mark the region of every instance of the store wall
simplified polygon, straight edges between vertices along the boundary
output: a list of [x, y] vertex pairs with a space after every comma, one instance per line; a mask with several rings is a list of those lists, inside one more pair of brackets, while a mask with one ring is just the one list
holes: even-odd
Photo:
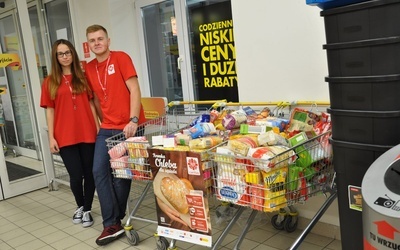
[[[322, 49], [325, 39], [323, 19], [319, 15], [319, 8], [307, 6], [304, 1], [283, 0], [277, 1], [253, 0], [249, 1], [237, 0], [232, 0], [235, 42], [237, 57], [237, 70], [240, 101], [289, 101], [302, 100], [329, 101], [328, 84], [323, 81], [327, 73], [326, 54]], [[86, 41], [85, 30], [88, 25], [95, 23], [103, 25], [108, 29], [111, 40], [111, 49], [125, 51], [130, 54], [136, 66], [139, 76], [139, 83], [142, 68], [138, 42], [136, 19], [133, 2], [126, 0], [87, 0], [83, 1], [73, 0], [71, 4], [75, 28], [74, 33], [76, 42], [81, 58], [83, 58], [82, 43]], [[326, 199], [322, 196], [312, 198], [305, 205], [297, 206], [302, 217], [312, 218]], [[324, 215], [320, 221], [335, 225], [339, 225], [336, 200]]]
[[254, 0], [248, 1], [232, 0], [235, 42], [237, 57], [237, 69], [240, 101], [267, 101], [318, 100], [329, 101], [328, 84], [324, 82], [324, 78], [327, 74], [326, 56], [322, 46], [325, 42], [325, 38], [323, 18], [319, 16], [319, 8], [306, 5], [305, 0], [284, 0], [276, 1]]
[[[323, 19], [320, 15], [320, 8], [306, 5], [304, 0], [284, 0], [276, 1], [254, 0], [249, 1], [231, 0], [234, 25], [235, 46], [237, 57], [237, 70], [240, 101], [296, 101], [300, 100], [315, 101], [329, 101], [328, 85], [323, 78], [328, 75], [326, 54], [322, 47], [325, 42], [325, 33]], [[306, 204], [296, 206], [301, 216], [307, 218], [312, 218], [327, 199], [323, 196], [311, 198]], [[337, 201], [335, 200], [319, 221], [339, 226]]]

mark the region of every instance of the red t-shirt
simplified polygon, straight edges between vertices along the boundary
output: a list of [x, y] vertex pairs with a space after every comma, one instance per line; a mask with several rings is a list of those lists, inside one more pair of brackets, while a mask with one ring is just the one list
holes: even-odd
[[[124, 52], [118, 51], [111, 51], [108, 59], [100, 63], [99, 64], [96, 58], [88, 63], [85, 70], [88, 81], [92, 89], [99, 99], [103, 117], [101, 127], [107, 129], [123, 129], [130, 120], [130, 93], [125, 83], [129, 78], [138, 76], [130, 56]], [[145, 122], [143, 107], [141, 107], [139, 118], [139, 124]]]
[[[41, 99], [40, 106], [44, 108], [54, 108], [54, 137], [57, 141], [59, 148], [80, 143], [94, 143], [96, 139], [97, 131], [95, 123], [89, 102], [92, 96], [86, 93], [75, 95], [75, 99], [71, 98], [73, 97], [69, 87], [66, 83], [63, 77], [56, 94], [55, 100], [51, 100], [49, 90], [49, 76], [44, 81], [42, 85]], [[66, 75], [66, 79], [71, 83], [72, 75]]]

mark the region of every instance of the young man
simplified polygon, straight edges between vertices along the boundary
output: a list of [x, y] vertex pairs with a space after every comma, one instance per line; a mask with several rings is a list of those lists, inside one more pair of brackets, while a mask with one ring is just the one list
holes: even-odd
[[106, 29], [99, 25], [91, 25], [86, 30], [87, 40], [91, 51], [95, 54], [96, 58], [89, 62], [86, 66], [86, 75], [89, 83], [94, 93], [94, 102], [101, 121], [100, 131], [97, 136], [96, 141], [93, 168], [93, 172], [98, 196], [100, 203], [104, 229], [100, 236], [96, 240], [97, 245], [105, 245], [122, 236], [124, 232], [121, 222], [125, 215], [126, 207], [131, 185], [131, 180], [118, 178], [114, 178], [111, 171], [107, 146], [105, 140], [110, 137], [119, 133], [124, 132], [126, 138], [133, 136], [139, 132], [144, 132], [137, 126], [145, 121], [144, 113], [141, 104], [141, 93], [137, 78], [136, 70], [130, 57], [126, 53], [119, 51], [109, 51], [110, 40]]

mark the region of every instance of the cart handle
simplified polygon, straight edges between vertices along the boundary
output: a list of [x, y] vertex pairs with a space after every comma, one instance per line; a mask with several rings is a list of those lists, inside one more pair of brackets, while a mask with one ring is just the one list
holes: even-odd
[[168, 103], [168, 107], [171, 107], [180, 105], [193, 104], [197, 105], [202, 104], [214, 104], [218, 102], [225, 102], [225, 104], [227, 100], [207, 100], [205, 101], [170, 101], [172, 102]]
[[299, 101], [295, 101], [290, 104], [293, 105], [314, 105], [329, 106], [330, 104], [330, 102], [328, 101], [306, 101], [303, 100]]
[[293, 105], [317, 105], [328, 106], [331, 104], [327, 101], [297, 101], [289, 102], [285, 101], [271, 102], [228, 102], [220, 101], [215, 103], [212, 107], [214, 108], [218, 107], [235, 106], [276, 106], [282, 108]]

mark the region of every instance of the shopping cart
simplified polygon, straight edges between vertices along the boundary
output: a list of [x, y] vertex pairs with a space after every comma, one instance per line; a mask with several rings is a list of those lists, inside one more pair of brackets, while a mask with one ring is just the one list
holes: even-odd
[[[284, 229], [289, 232], [295, 231], [298, 223], [298, 214], [294, 206], [296, 204], [302, 204], [312, 197], [333, 190], [334, 177], [335, 175], [332, 160], [332, 151], [329, 139], [332, 132], [328, 131], [291, 147], [282, 148], [278, 151], [272, 147], [265, 147], [263, 151], [253, 155], [258, 157], [246, 157], [230, 153], [223, 148], [227, 145], [220, 146], [224, 150], [217, 150], [212, 159], [216, 162], [213, 174], [214, 182], [213, 186], [215, 195], [219, 200], [237, 205], [242, 209], [253, 209], [236, 242], [234, 249], [238, 249], [258, 212], [279, 212], [270, 218], [272, 225], [277, 229]], [[308, 227], [291, 249], [296, 249], [310, 229]], [[330, 203], [336, 195], [331, 195], [329, 201]]]
[[[126, 138], [123, 133], [118, 134], [107, 139], [106, 142], [111, 156], [110, 164], [115, 178], [132, 179], [133, 190], [137, 190], [136, 185], [141, 185], [142, 191], [136, 201], [132, 209], [128, 206], [129, 216], [125, 224], [124, 228], [128, 241], [132, 245], [136, 245], [140, 242], [139, 235], [132, 225], [132, 220], [137, 220], [152, 223], [158, 223], [155, 221], [136, 216], [137, 212], [146, 196], [152, 187], [152, 182], [154, 174], [149, 163], [149, 159], [148, 148], [156, 145], [161, 138], [171, 136], [177, 132], [188, 127], [193, 120], [206, 113], [210, 112], [211, 106], [222, 100], [210, 100], [206, 101], [178, 101], [170, 102], [165, 108], [165, 114], [145, 122], [138, 128], [138, 132], [141, 136], [130, 138]], [[166, 249], [169, 244], [165, 238], [161, 237], [157, 237], [157, 245], [162, 249]]]

